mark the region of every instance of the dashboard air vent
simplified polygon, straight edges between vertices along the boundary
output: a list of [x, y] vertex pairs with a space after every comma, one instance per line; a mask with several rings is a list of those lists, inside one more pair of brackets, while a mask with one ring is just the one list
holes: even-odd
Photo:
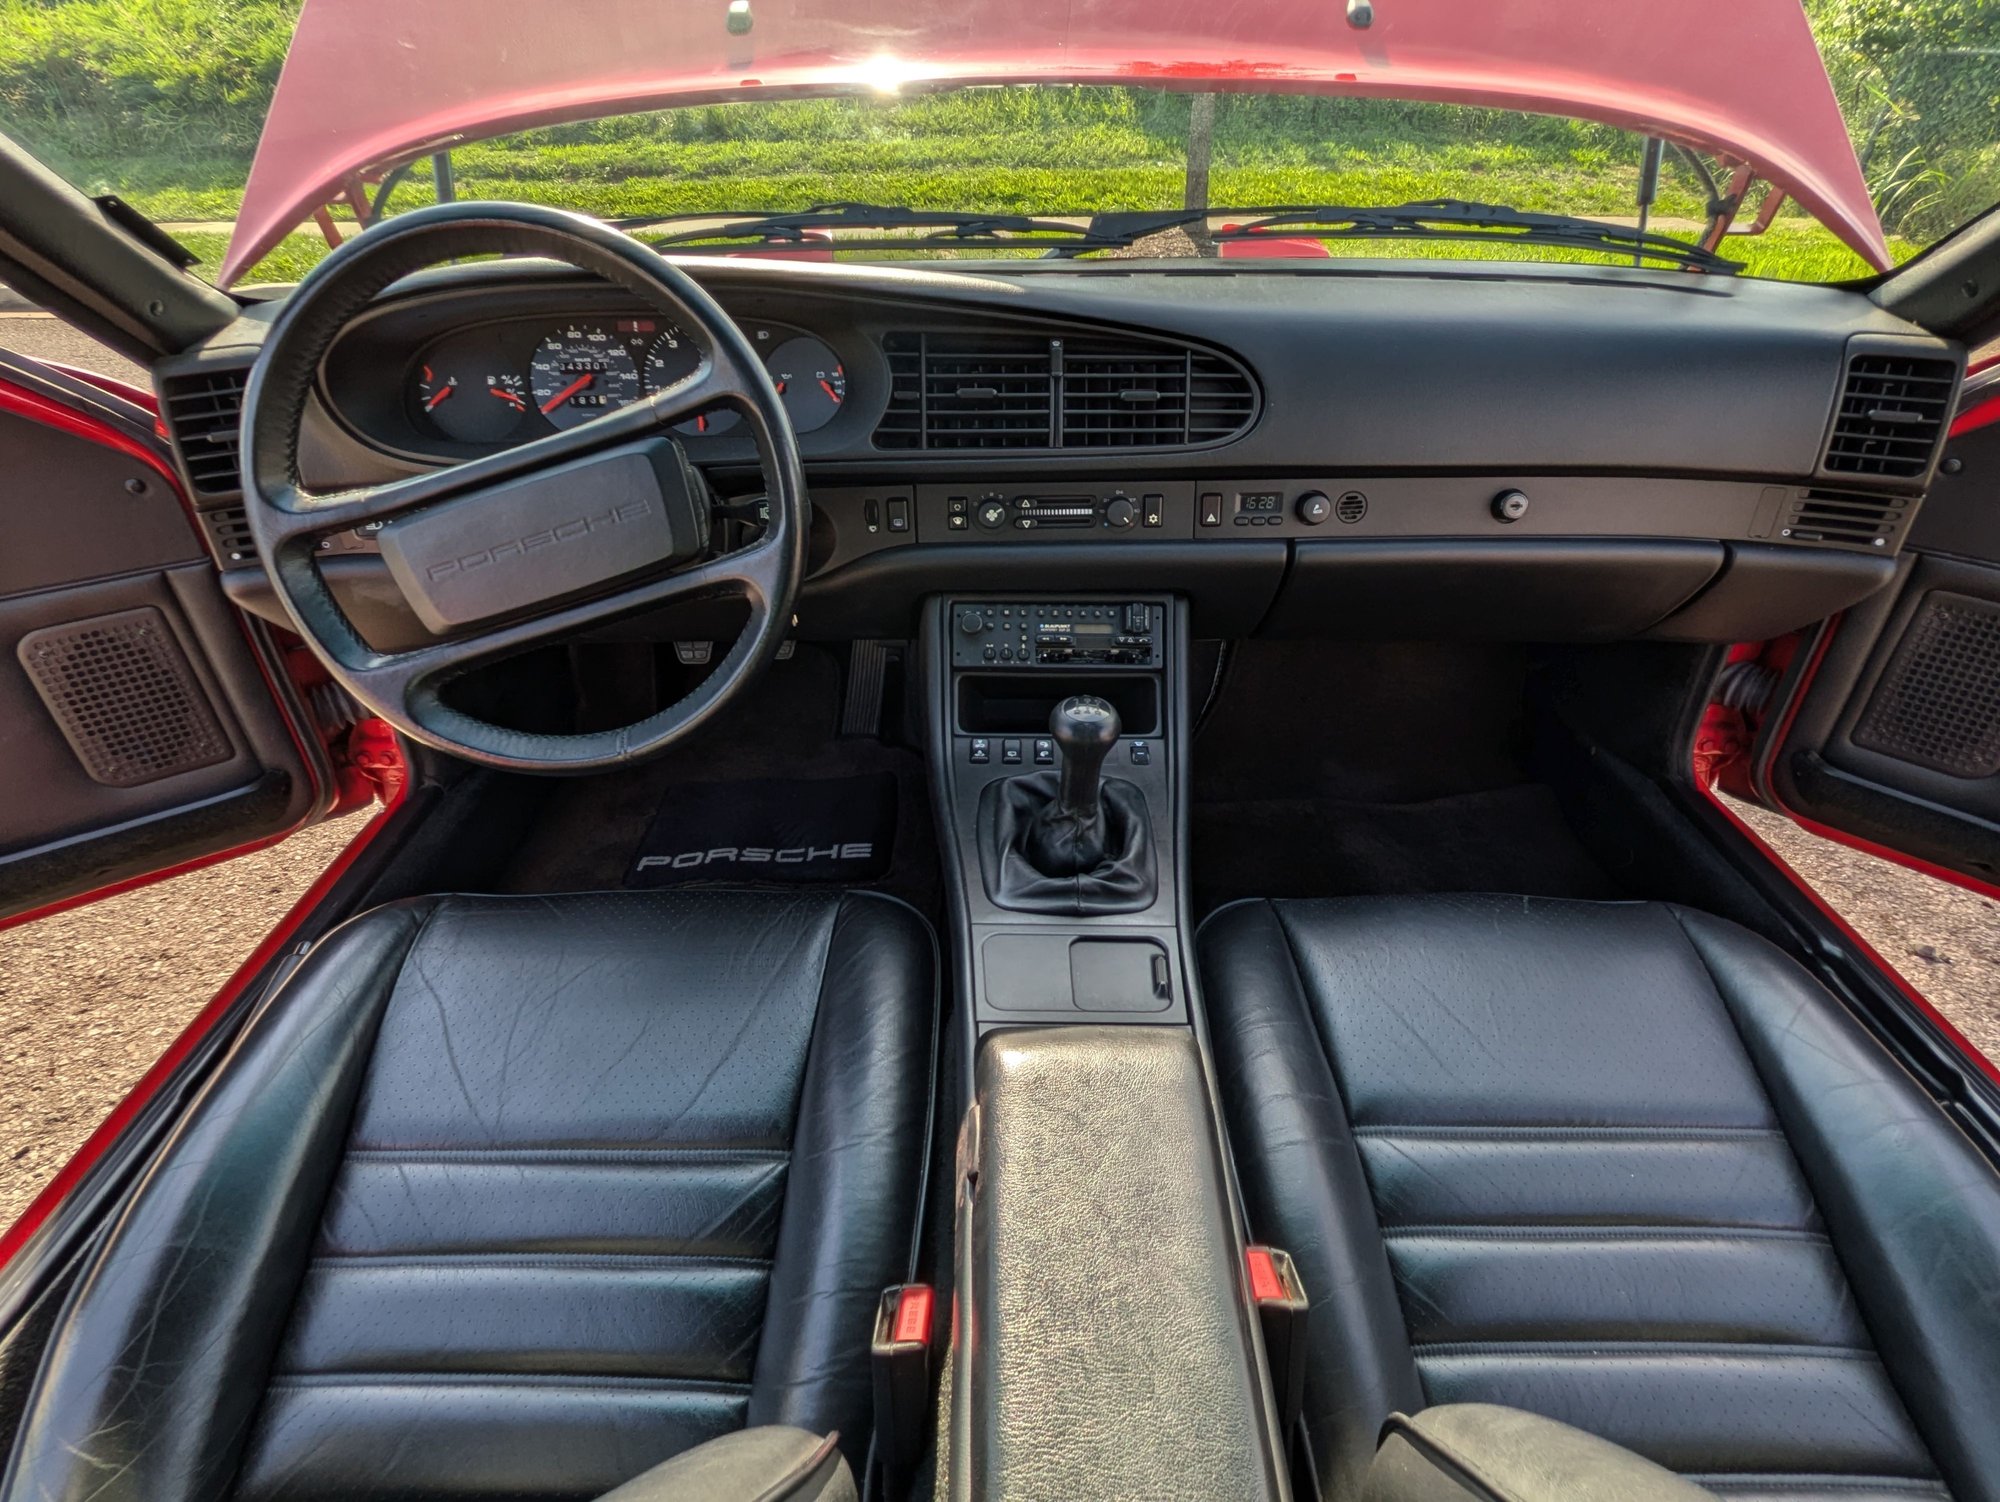
[[1916, 479], [1927, 473], [1944, 430], [1957, 374], [1956, 364], [1949, 360], [1860, 352], [1851, 357], [1822, 468], [1829, 472], [1895, 479]]
[[1902, 498], [1851, 495], [1819, 490], [1807, 491], [1792, 504], [1783, 535], [1793, 541], [1817, 543], [1843, 543], [1887, 549], [1907, 518], [1910, 503]]
[[223, 508], [203, 514], [218, 558], [225, 568], [244, 565], [256, 561], [255, 544], [250, 532], [245, 509], [239, 506]]
[[1035, 336], [993, 335], [899, 334], [889, 336], [885, 346], [892, 369], [892, 396], [875, 438], [879, 447], [943, 450], [1049, 448], [1055, 399], [1051, 341]]
[[1003, 334], [976, 336], [898, 333], [885, 340], [893, 390], [874, 440], [883, 449], [1117, 449], [1207, 444], [1239, 433], [1255, 414], [1257, 395], [1246, 373], [1221, 355], [1165, 343], [1102, 337], [1051, 337]]
[[242, 483], [239, 458], [241, 413], [248, 369], [222, 369], [166, 378], [161, 385], [165, 421], [192, 488], [201, 496], [233, 496], [241, 493]]

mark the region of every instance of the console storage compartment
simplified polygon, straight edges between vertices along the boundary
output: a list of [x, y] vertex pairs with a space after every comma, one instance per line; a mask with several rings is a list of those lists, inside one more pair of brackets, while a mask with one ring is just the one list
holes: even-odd
[[1084, 1025], [992, 1031], [976, 1054], [974, 1101], [961, 1136], [957, 1185], [958, 1327], [953, 1355], [946, 1495], [960, 1502], [1002, 1498], [1078, 1502], [1146, 1497], [1257, 1502], [1284, 1497], [1270, 1396], [1224, 1178], [1220, 1146], [1194, 1036], [1184, 1027]]

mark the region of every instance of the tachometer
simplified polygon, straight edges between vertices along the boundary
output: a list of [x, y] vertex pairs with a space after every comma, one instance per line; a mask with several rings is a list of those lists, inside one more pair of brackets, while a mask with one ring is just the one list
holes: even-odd
[[[701, 351], [677, 326], [667, 326], [648, 347], [644, 369], [645, 390], [651, 395], [685, 380], [700, 364]], [[719, 408], [674, 425], [677, 432], [693, 435], [709, 435], [727, 431], [739, 422], [738, 414], [726, 408]]]
[[511, 436], [528, 410], [526, 378], [517, 371], [498, 369], [488, 360], [464, 357], [449, 349], [436, 349], [418, 369], [415, 392], [419, 408], [444, 436], [466, 443], [498, 443]]
[[568, 428], [640, 398], [640, 375], [631, 353], [613, 332], [594, 324], [571, 324], [547, 336], [539, 346], [530, 366], [532, 395], [537, 410], [557, 427]]
[[787, 410], [795, 431], [803, 433], [821, 428], [835, 416], [846, 397], [846, 378], [840, 360], [826, 344], [815, 338], [801, 336], [784, 341], [767, 357], [766, 365]]

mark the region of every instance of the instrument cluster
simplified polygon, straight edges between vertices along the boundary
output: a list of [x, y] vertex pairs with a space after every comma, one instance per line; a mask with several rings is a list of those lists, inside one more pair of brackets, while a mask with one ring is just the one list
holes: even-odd
[[[417, 353], [405, 385], [415, 428], [459, 445], [502, 446], [542, 436], [552, 428], [566, 428], [684, 382], [699, 369], [704, 351], [683, 329], [658, 316], [588, 317], [489, 324], [444, 334]], [[808, 434], [836, 417], [847, 395], [847, 375], [837, 352], [813, 335], [776, 325], [745, 325], [745, 331], [762, 356], [796, 431]], [[733, 409], [718, 407], [694, 415], [676, 426], [685, 436], [721, 435], [742, 421]]]

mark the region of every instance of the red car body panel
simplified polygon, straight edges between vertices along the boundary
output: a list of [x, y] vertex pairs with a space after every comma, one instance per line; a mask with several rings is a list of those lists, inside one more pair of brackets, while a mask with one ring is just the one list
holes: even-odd
[[233, 281], [311, 214], [365, 176], [471, 139], [622, 112], [757, 98], [877, 93], [959, 85], [1023, 83], [1126, 84], [1199, 91], [1252, 91], [1439, 101], [1577, 117], [1666, 137], [1744, 164], [1794, 198], [1875, 267], [1891, 264], [1884, 238], [1809, 25], [1798, 0], [1734, 0], [1726, 7], [1549, 0], [1387, 0], [1362, 30], [1329, 0], [970, 0], [915, 7], [892, 0], [755, 0], [732, 31], [727, 6], [686, 0], [603, 0], [580, 12], [533, 0], [305, 0], [256, 157], [222, 276]]

